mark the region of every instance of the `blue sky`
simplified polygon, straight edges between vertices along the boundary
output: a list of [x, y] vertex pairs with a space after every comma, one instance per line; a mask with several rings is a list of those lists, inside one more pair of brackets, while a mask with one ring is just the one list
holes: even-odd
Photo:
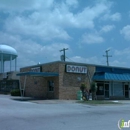
[[114, 66], [129, 67], [130, 55], [130, 10], [129, 6], [130, 4], [130, 0], [67, 0], [0, 0], [0, 44], [5, 44], [13, 47], [17, 50], [18, 54], [18, 68], [21, 67], [38, 64], [38, 62], [43, 63], [60, 60], [60, 55], [63, 53], [59, 51], [63, 48], [70, 48], [66, 51], [67, 61], [81, 62], [84, 63], [106, 65], [106, 58], [102, 56], [105, 55], [105, 50], [110, 49], [109, 54], [113, 56], [109, 60], [109, 65]]

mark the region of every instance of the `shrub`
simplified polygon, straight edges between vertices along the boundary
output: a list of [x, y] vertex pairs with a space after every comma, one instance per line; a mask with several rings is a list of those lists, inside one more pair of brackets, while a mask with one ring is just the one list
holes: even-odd
[[15, 89], [11, 90], [11, 96], [21, 96], [20, 91], [19, 89]]
[[86, 89], [86, 84], [84, 83], [82, 83], [80, 87], [81, 91], [84, 91], [85, 87]]

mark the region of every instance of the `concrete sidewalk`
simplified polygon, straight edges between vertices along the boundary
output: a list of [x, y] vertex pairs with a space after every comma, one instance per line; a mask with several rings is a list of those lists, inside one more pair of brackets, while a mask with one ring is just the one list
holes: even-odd
[[[42, 104], [54, 104], [69, 103], [76, 103], [80, 100], [67, 100], [53, 99], [43, 99], [45, 100], [41, 99], [38, 99], [30, 97], [21, 97], [17, 96], [19, 97], [15, 96], [17, 97], [13, 96], [15, 97], [11, 96], [10, 95], [10, 99], [14, 100], [23, 101], [28, 101], [33, 103]], [[124, 104], [130, 104], [130, 100], [105, 100], [111, 102], [116, 102]]]
[[13, 96], [15, 97], [11, 96], [10, 95], [10, 99], [20, 101], [27, 101], [40, 104], [55, 104], [68, 103], [75, 103], [79, 100], [66, 100], [52, 99], [38, 99], [30, 97], [23, 97], [15, 96], [17, 97]]
[[118, 101], [120, 103], [126, 104], [130, 104], [130, 100], [115, 100]]
[[[76, 103], [80, 100], [62, 100], [56, 99], [53, 99], [49, 100], [30, 100], [30, 102], [41, 104], [55, 104], [68, 103]], [[114, 103], [118, 102], [116, 103], [126, 104], [130, 104], [130, 100], [107, 100], [105, 101], [112, 102], [116, 102]]]
[[14, 100], [23, 101], [35, 100], [35, 98], [30, 97], [26, 97], [14, 96], [10, 96], [10, 99]]
[[31, 102], [39, 104], [61, 104], [64, 103], [62, 104], [68, 103], [66, 104], [70, 103], [73, 104], [71, 103], [76, 103], [78, 101], [76, 100], [63, 100], [53, 99], [51, 100], [30, 100], [30, 102]]

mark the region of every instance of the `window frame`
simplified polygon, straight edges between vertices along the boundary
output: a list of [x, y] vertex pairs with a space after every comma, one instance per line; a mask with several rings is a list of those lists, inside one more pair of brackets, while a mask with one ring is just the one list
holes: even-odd
[[50, 80], [48, 82], [48, 92], [54, 92], [54, 81]]

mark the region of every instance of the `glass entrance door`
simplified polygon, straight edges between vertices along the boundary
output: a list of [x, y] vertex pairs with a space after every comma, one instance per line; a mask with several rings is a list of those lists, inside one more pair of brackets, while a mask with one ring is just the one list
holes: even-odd
[[125, 98], [129, 98], [129, 85], [124, 85], [124, 87], [125, 91], [124, 89], [125, 94]]
[[109, 83], [105, 84], [104, 92], [106, 100], [107, 99], [109, 99], [109, 84], [107, 84]]

